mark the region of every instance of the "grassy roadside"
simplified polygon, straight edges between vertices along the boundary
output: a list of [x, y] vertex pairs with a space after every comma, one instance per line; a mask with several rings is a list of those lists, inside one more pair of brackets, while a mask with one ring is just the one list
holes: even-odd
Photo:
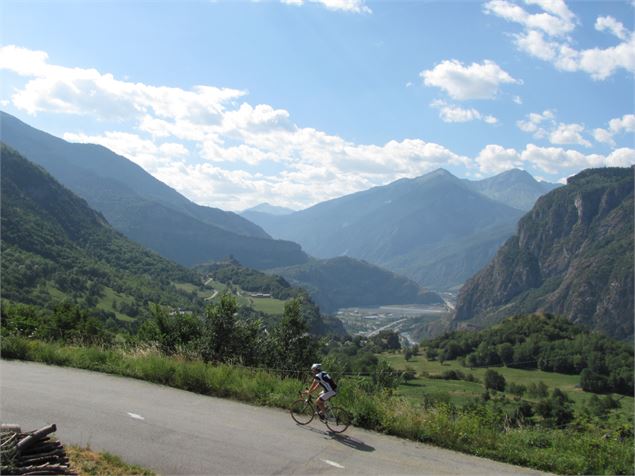
[[[340, 384], [338, 403], [352, 412], [356, 426], [510, 463], [563, 474], [633, 474], [633, 438], [616, 433], [610, 434], [592, 427], [552, 429], [506, 425], [499, 414], [486, 407], [472, 412], [461, 411], [450, 405], [442, 404], [424, 409], [405, 398], [374, 390], [370, 391], [361, 381], [343, 379]], [[8, 336], [2, 340], [2, 357], [94, 370], [141, 379], [211, 396], [224, 397], [257, 404], [287, 408], [303, 384], [297, 379], [282, 379], [277, 375], [262, 370], [256, 371], [225, 365], [212, 365], [180, 358], [169, 358], [153, 352], [128, 352], [90, 347], [75, 347]]]
[[93, 451], [87, 448], [82, 448], [70, 445], [65, 447], [66, 453], [69, 459], [70, 468], [80, 476], [146, 476], [156, 476], [155, 472], [135, 465], [131, 465], [124, 462], [118, 457], [109, 453], [101, 453]]

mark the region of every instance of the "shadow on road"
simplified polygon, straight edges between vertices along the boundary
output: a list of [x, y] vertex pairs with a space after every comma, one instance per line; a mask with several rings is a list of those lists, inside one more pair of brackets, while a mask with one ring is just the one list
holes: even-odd
[[320, 429], [309, 426], [300, 426], [298, 425], [301, 429], [315, 433], [331, 439], [339, 443], [359, 451], [370, 452], [375, 451], [375, 448], [356, 438], [351, 437], [347, 435], [337, 434], [329, 431], [325, 431]]
[[371, 446], [356, 438], [345, 435], [338, 434], [340, 435], [333, 435], [333, 440], [334, 440], [344, 445], [359, 451], [370, 452], [375, 451], [375, 448]]

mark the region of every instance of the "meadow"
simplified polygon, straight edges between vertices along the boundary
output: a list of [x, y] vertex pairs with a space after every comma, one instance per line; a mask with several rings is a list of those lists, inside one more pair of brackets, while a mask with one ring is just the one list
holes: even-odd
[[[449, 401], [458, 405], [462, 405], [475, 398], [479, 398], [485, 390], [483, 383], [485, 374], [488, 368], [473, 368], [465, 367], [455, 360], [440, 362], [436, 360], [429, 360], [423, 355], [416, 355], [407, 360], [403, 353], [384, 353], [379, 356], [392, 367], [398, 370], [414, 370], [416, 378], [403, 383], [397, 388], [397, 393], [415, 403], [423, 401], [425, 395], [437, 397], [446, 394]], [[543, 382], [551, 393], [556, 387], [565, 392], [574, 403], [574, 410], [578, 412], [587, 404], [592, 394], [583, 391], [579, 385], [581, 376], [535, 370], [526, 370], [500, 366], [491, 368], [505, 377], [506, 382], [526, 386]], [[619, 399], [621, 406], [615, 413], [618, 420], [632, 423], [635, 412], [635, 401], [633, 397], [614, 394], [614, 398]], [[467, 375], [472, 374], [479, 382], [473, 382], [462, 380], [444, 380], [439, 378], [445, 371], [458, 370]], [[529, 401], [531, 397], [524, 396]]]

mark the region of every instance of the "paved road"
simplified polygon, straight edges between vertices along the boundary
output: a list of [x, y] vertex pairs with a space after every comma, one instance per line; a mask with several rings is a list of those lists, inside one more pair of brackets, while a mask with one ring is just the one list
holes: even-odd
[[162, 474], [264, 474], [269, 475], [304, 474], [541, 474], [533, 471], [366, 431], [351, 427], [343, 436], [332, 437], [321, 423], [315, 422], [305, 427], [294, 424], [287, 413], [281, 410], [257, 407], [226, 400], [208, 397], [136, 380], [80, 370], [13, 361], [0, 361], [0, 400], [1, 422], [17, 423], [27, 430], [38, 428], [50, 423], [58, 424], [58, 437], [67, 444], [89, 445], [92, 449], [114, 453], [129, 462], [149, 467]]

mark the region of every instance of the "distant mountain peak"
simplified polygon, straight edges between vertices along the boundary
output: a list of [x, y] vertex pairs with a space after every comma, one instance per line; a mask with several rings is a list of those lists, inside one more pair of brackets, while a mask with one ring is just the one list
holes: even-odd
[[255, 212], [262, 213], [266, 213], [272, 215], [286, 215], [294, 212], [295, 210], [285, 207], [278, 206], [272, 205], [267, 202], [263, 202], [251, 208], [245, 210], [241, 213]]
[[418, 183], [423, 183], [437, 180], [441, 180], [448, 181], [448, 180], [459, 181], [460, 179], [447, 170], [443, 168], [438, 168], [426, 174], [420, 176], [412, 180]]
[[452, 173], [447, 170], [443, 168], [439, 168], [425, 175], [432, 177], [454, 177], [456, 178]]

